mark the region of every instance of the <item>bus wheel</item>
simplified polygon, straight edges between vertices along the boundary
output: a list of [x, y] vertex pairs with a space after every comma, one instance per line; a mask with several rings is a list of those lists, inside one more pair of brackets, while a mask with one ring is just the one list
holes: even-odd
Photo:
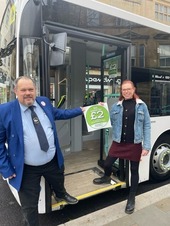
[[165, 136], [164, 137], [160, 137], [160, 138], [155, 144], [152, 150], [150, 162], [150, 175], [151, 179], [159, 181], [162, 181], [167, 179], [170, 178], [170, 150], [169, 137]]

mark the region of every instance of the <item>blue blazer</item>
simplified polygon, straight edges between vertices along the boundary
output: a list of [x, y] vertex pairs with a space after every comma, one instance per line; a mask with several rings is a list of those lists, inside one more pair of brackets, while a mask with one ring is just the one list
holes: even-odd
[[[15, 173], [16, 177], [8, 181], [15, 189], [19, 191], [20, 189], [22, 179], [24, 164], [24, 147], [23, 128], [20, 107], [18, 99], [4, 104], [0, 104], [0, 172], [4, 178], [7, 178]], [[54, 108], [51, 103], [49, 99], [45, 97], [37, 97], [36, 100], [37, 102], [42, 108], [48, 117], [51, 123], [54, 132], [54, 136], [56, 148], [56, 152], [58, 163], [60, 168], [64, 163], [63, 156], [59, 145], [56, 128], [55, 120], [60, 120], [69, 119], [77, 116], [82, 114], [81, 108], [67, 109], [62, 109]]]

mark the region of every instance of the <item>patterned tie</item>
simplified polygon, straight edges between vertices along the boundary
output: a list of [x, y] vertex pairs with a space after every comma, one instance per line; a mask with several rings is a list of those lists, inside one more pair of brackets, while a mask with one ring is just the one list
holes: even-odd
[[46, 152], [48, 151], [49, 147], [49, 145], [46, 135], [42, 126], [37, 115], [34, 110], [34, 106], [30, 106], [29, 108], [31, 111], [31, 115], [35, 129], [35, 130], [37, 134], [38, 139], [40, 144], [41, 150], [45, 151]]

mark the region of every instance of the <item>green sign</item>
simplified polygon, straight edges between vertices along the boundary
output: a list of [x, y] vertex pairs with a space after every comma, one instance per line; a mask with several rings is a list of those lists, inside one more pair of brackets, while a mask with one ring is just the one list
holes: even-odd
[[111, 127], [109, 111], [108, 112], [108, 107], [106, 103], [104, 103], [101, 105], [99, 104], [93, 105], [86, 107], [86, 109], [84, 113], [87, 126], [88, 132], [105, 128]]

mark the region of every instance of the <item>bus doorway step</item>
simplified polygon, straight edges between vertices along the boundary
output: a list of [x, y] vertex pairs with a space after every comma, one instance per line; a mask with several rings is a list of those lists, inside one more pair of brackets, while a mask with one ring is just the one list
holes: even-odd
[[[104, 192], [106, 192], [110, 190], [117, 190], [123, 188], [125, 188], [126, 183], [118, 180], [117, 178], [111, 177], [111, 183], [107, 184], [96, 185], [94, 184], [93, 183], [94, 178], [101, 176], [103, 176], [103, 172], [97, 167], [92, 167], [94, 168], [90, 168], [83, 170], [71, 173], [65, 175], [65, 185], [67, 192], [71, 195], [75, 197], [79, 200], [82, 200]], [[54, 210], [68, 204], [64, 201], [58, 202], [54, 199], [52, 203], [52, 210]]]

